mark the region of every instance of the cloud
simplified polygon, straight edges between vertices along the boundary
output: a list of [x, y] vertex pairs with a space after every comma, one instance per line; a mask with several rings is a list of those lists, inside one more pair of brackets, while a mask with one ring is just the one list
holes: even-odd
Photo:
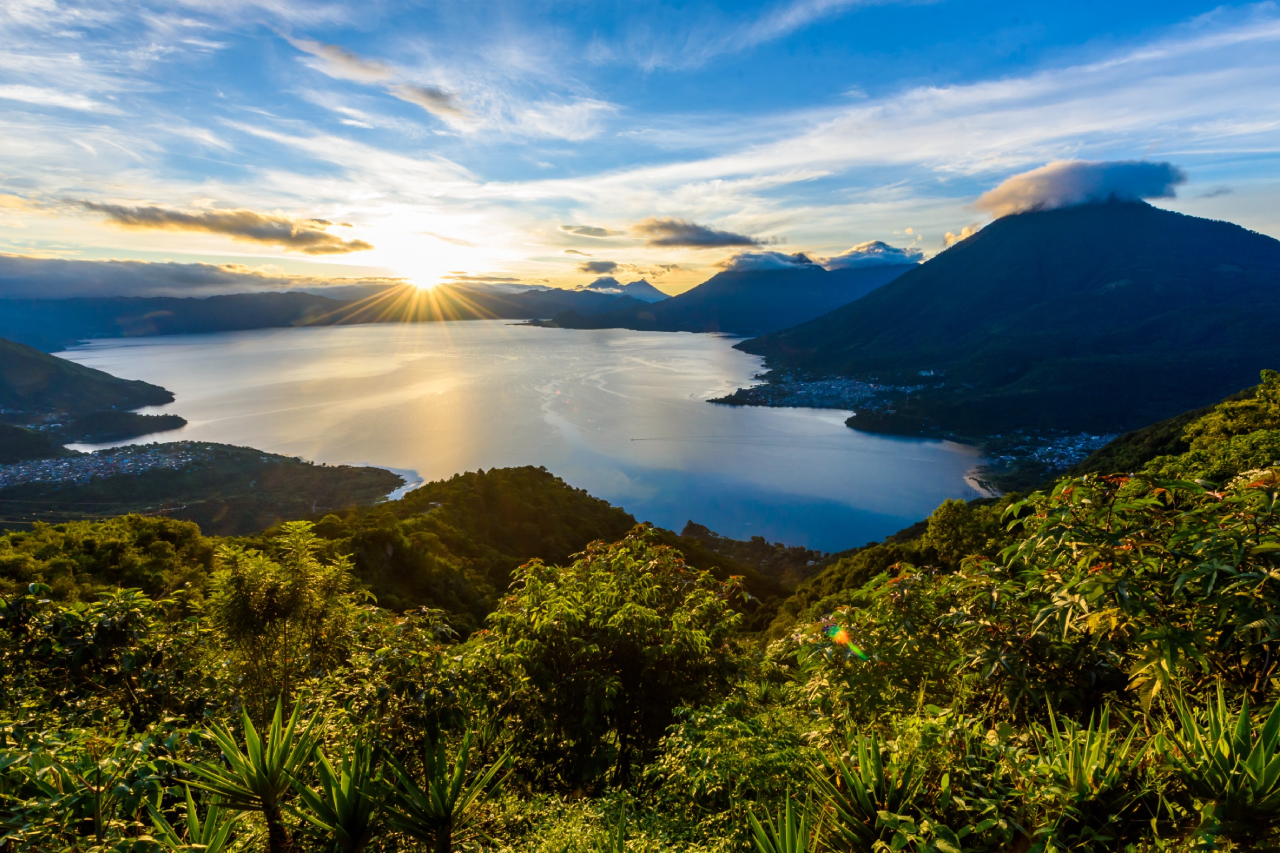
[[598, 238], [604, 238], [618, 236], [624, 236], [625, 232], [610, 230], [602, 227], [582, 225], [559, 225], [561, 231], [579, 236]]
[[372, 249], [373, 245], [361, 240], [344, 240], [323, 230], [331, 224], [323, 219], [294, 220], [283, 216], [262, 214], [249, 210], [215, 210], [187, 212], [151, 206], [137, 207], [81, 201], [80, 205], [87, 210], [104, 214], [110, 222], [128, 228], [204, 232], [226, 235], [236, 240], [282, 246], [287, 250], [313, 255], [339, 254]]
[[980, 223], [972, 223], [965, 226], [957, 233], [947, 231], [944, 236], [944, 247], [949, 247], [968, 238], [979, 231], [982, 227]]
[[258, 270], [239, 264], [157, 263], [129, 260], [90, 261], [42, 258], [0, 253], [0, 299], [25, 299], [109, 296], [205, 296], [233, 293], [297, 290], [324, 293], [326, 288], [404, 284], [402, 279], [373, 277], [361, 278], [326, 278], [311, 276], [293, 276]]
[[912, 264], [919, 263], [923, 258], [923, 252], [910, 247], [902, 248], [891, 246], [881, 241], [868, 241], [856, 245], [839, 255], [827, 259], [821, 263], [828, 270], [846, 269], [864, 267]]
[[1176, 194], [1175, 188], [1187, 180], [1184, 170], [1166, 162], [1130, 161], [1101, 161], [1061, 160], [1011, 177], [979, 197], [974, 206], [997, 217], [1034, 210], [1044, 210], [1112, 200], [1131, 201], [1153, 198], [1173, 198]]
[[[573, 255], [585, 257], [592, 257], [590, 254], [579, 251], [575, 249], [567, 249], [562, 252], [568, 255]], [[0, 202], [3, 202], [3, 197], [0, 197]]]
[[699, 248], [761, 245], [761, 241], [749, 236], [717, 229], [680, 219], [651, 217], [632, 226], [630, 231], [637, 236], [645, 238], [647, 247], [678, 247]]
[[617, 263], [612, 261], [588, 261], [577, 264], [578, 271], [596, 275], [607, 275], [619, 270], [621, 266]]
[[327, 44], [304, 38], [288, 38], [289, 42], [295, 47], [319, 59], [313, 66], [327, 75], [337, 78], [369, 83], [387, 80], [395, 76], [395, 70], [390, 66], [380, 61], [365, 58], [337, 45]]
[[1200, 194], [1195, 197], [1198, 198], [1205, 199], [1216, 198], [1230, 194], [1234, 191], [1228, 187], [1219, 187]]
[[418, 105], [427, 111], [441, 118], [458, 119], [467, 118], [467, 113], [453, 94], [435, 86], [410, 84], [396, 84], [388, 88], [388, 92], [398, 99]]
[[43, 106], [53, 106], [89, 112], [119, 113], [118, 108], [98, 102], [79, 94], [60, 91], [55, 89], [25, 85], [14, 84], [12, 85], [0, 85], [0, 99], [18, 101]]
[[[332, 77], [370, 84], [383, 84], [386, 91], [396, 98], [419, 106], [437, 117], [456, 120], [466, 118], [468, 113], [454, 94], [436, 86], [394, 81], [401, 76], [397, 69], [381, 61], [362, 57], [342, 47], [304, 38], [289, 38], [289, 43], [319, 60], [309, 63], [312, 67]], [[348, 118], [342, 123], [363, 127], [371, 127], [370, 123], [357, 118]]]
[[594, 279], [591, 283], [575, 288], [580, 291], [587, 290], [613, 293], [617, 293], [621, 292], [621, 284], [615, 277], [609, 276], [605, 276]]
[[787, 254], [771, 251], [763, 252], [741, 252], [717, 264], [726, 271], [736, 272], [808, 269], [818, 270], [823, 269], [802, 253]]

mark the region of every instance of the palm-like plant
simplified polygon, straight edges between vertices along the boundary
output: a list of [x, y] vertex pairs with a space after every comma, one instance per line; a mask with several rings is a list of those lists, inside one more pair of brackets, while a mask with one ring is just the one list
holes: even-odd
[[1141, 751], [1132, 748], [1136, 727], [1126, 739], [1116, 736], [1109, 725], [1110, 709], [1105, 707], [1100, 716], [1084, 727], [1070, 721], [1060, 722], [1050, 710], [1048, 731], [1040, 739], [1040, 759], [1036, 768], [1039, 777], [1048, 783], [1048, 793], [1056, 800], [1059, 813], [1041, 833], [1046, 850], [1061, 847], [1071, 839], [1087, 844], [1123, 846], [1123, 834], [1127, 831], [1141, 793], [1131, 784], [1142, 757]]
[[472, 735], [468, 731], [451, 766], [447, 758], [443, 737], [428, 745], [423, 762], [425, 785], [420, 785], [403, 765], [393, 759], [387, 758], [396, 778], [389, 791], [388, 807], [389, 823], [394, 829], [417, 840], [430, 843], [434, 853], [451, 853], [455, 834], [468, 826], [476, 807], [506, 781], [510, 773], [499, 774], [508, 762], [509, 752], [504, 752], [488, 769], [476, 774], [468, 774]]
[[897, 832], [894, 821], [884, 817], [895, 818], [912, 810], [922, 788], [923, 778], [916, 772], [910, 761], [884, 760], [878, 737], [857, 737], [853, 766], [844, 756], [822, 757], [822, 766], [812, 768], [812, 774], [818, 790], [831, 809], [835, 830], [852, 849], [859, 850], [872, 850], [879, 841], [887, 845]]
[[232, 833], [239, 819], [239, 814], [228, 815], [216, 803], [209, 806], [203, 822], [200, 818], [189, 788], [186, 791], [186, 835], [185, 840], [157, 808], [149, 803], [147, 808], [156, 830], [156, 839], [166, 850], [183, 851], [198, 850], [202, 853], [225, 853], [230, 847]]
[[819, 849], [821, 842], [820, 827], [811, 826], [808, 807], [794, 812], [792, 799], [788, 795], [784, 808], [780, 810], [775, 821], [766, 814], [764, 821], [760, 821], [753, 813], [748, 812], [755, 845], [759, 853], [807, 853]]
[[282, 723], [282, 703], [278, 700], [265, 742], [260, 736], [246, 712], [242, 712], [245, 748], [241, 749], [234, 735], [223, 726], [211, 726], [209, 733], [221, 750], [227, 766], [182, 765], [199, 777], [192, 784], [216, 795], [226, 807], [243, 811], [262, 812], [267, 828], [269, 853], [289, 853], [293, 845], [283, 819], [283, 802], [301, 768], [311, 760], [316, 749], [312, 732], [318, 718], [314, 715], [301, 731], [298, 726], [302, 701], [297, 702], [287, 724]]
[[1181, 731], [1172, 739], [1177, 751], [1171, 758], [1188, 790], [1206, 805], [1201, 833], [1211, 837], [1221, 834], [1239, 841], [1258, 840], [1280, 824], [1280, 704], [1274, 706], [1260, 729], [1255, 733], [1247, 696], [1239, 713], [1234, 716], [1229, 710], [1220, 684], [1215, 701], [1208, 704], [1203, 720], [1183, 701], [1176, 702], [1175, 707]]
[[317, 751], [319, 761], [317, 767], [320, 790], [314, 790], [295, 780], [295, 787], [305, 809], [299, 811], [302, 818], [326, 834], [335, 850], [344, 853], [357, 853], [368, 845], [377, 830], [377, 820], [383, 804], [383, 781], [372, 746], [364, 741], [342, 757], [340, 770], [336, 770], [323, 751]]
[[593, 853], [626, 853], [626, 806], [624, 802], [620, 811], [617, 823], [601, 837], [597, 837], [591, 849]]

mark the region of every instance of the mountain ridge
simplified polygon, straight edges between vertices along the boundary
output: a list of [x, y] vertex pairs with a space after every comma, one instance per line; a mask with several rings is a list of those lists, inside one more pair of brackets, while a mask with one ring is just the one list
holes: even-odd
[[1280, 360], [1280, 242], [1230, 223], [1194, 218], [1141, 203], [1115, 201], [1005, 216], [863, 299], [801, 325], [737, 344], [745, 352], [763, 355], [771, 368], [818, 376], [836, 375], [913, 387], [860, 411], [849, 423], [859, 429], [900, 434], [952, 434], [973, 437], [1019, 428], [1122, 432], [1212, 403], [1250, 383], [1260, 367]]

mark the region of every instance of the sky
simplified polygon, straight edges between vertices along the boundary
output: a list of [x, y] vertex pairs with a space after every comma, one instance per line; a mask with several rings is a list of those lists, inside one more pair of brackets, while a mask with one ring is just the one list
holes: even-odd
[[1149, 198], [1167, 209], [1234, 222], [1280, 238], [1280, 7], [1274, 3], [1112, 2], [1035, 3], [970, 0], [775, 0], [771, 2], [302, 2], [298, 0], [133, 0], [129, 2], [0, 0], [0, 260], [27, 270], [37, 260], [142, 262], [109, 279], [117, 291], [143, 293], [160, 262], [211, 265], [230, 280], [309, 283], [387, 277], [429, 286], [442, 281], [578, 287], [606, 272], [622, 280], [644, 277], [670, 294], [694, 287], [742, 252], [845, 258], [852, 247], [879, 241], [925, 259], [1009, 209], [1009, 193], [1032, 181], [1071, 173], [1060, 161], [1145, 161], [1177, 179]]

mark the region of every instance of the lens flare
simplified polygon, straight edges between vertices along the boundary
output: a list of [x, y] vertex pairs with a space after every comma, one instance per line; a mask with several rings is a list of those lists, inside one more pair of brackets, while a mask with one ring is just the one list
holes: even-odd
[[852, 643], [851, 639], [847, 631], [843, 628], [836, 625], [832, 625], [827, 629], [827, 633], [830, 639], [838, 645], [846, 646], [848, 651], [854, 655], [865, 661], [869, 659], [868, 655], [859, 647]]

